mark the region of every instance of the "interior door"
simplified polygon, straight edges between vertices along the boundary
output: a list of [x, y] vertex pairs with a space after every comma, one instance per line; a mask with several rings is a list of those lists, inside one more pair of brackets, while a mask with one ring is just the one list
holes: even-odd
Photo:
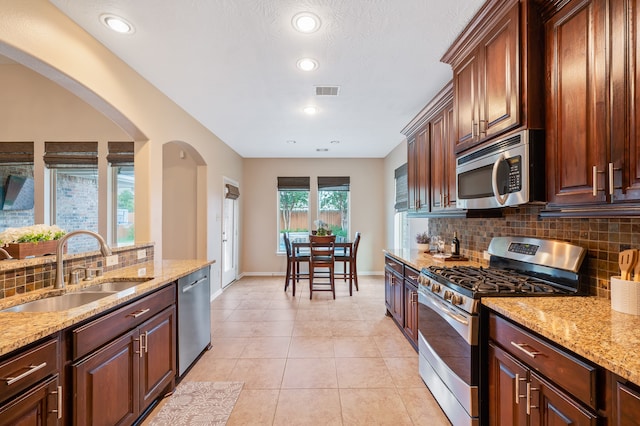
[[225, 198], [223, 206], [222, 241], [222, 287], [224, 288], [233, 282], [237, 276], [237, 260], [238, 252], [237, 247], [238, 225], [238, 199]]

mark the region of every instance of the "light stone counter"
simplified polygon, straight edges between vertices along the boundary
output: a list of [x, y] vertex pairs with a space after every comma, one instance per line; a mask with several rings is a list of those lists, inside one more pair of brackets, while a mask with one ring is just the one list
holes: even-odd
[[459, 265], [468, 266], [480, 266], [477, 263], [469, 261], [447, 261], [435, 257], [429, 254], [421, 252], [415, 249], [385, 249], [384, 253], [413, 268], [419, 271], [423, 268], [434, 265], [451, 267]]
[[489, 297], [481, 299], [483, 305], [528, 328], [622, 377], [640, 385], [640, 316], [620, 313], [611, 309], [609, 300], [596, 297]]
[[153, 262], [143, 263], [109, 272], [102, 277], [76, 285], [70, 285], [64, 290], [57, 290], [49, 289], [34, 291], [27, 294], [14, 296], [0, 300], [0, 309], [52, 295], [78, 290], [82, 287], [94, 285], [101, 282], [131, 279], [138, 280], [145, 278], [151, 279], [137, 285], [130, 290], [113, 294], [77, 308], [56, 312], [0, 312], [0, 356], [64, 329], [111, 308], [158, 288], [215, 262], [202, 260], [159, 260]]

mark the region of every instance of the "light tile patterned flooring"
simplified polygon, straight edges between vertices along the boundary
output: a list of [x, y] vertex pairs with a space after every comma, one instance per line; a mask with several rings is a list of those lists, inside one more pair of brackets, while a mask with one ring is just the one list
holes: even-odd
[[[419, 377], [417, 354], [390, 318], [385, 316], [383, 277], [362, 276], [359, 281], [361, 289], [350, 298], [347, 283], [337, 280], [335, 301], [328, 292], [314, 293], [313, 301], [309, 299], [308, 281], [300, 281], [295, 299], [290, 288], [284, 293], [282, 277], [245, 277], [231, 285], [212, 304], [212, 349], [204, 354], [183, 379], [187, 381], [243, 381], [244, 386], [227, 425], [451, 425]], [[160, 410], [158, 406], [150, 416]]]

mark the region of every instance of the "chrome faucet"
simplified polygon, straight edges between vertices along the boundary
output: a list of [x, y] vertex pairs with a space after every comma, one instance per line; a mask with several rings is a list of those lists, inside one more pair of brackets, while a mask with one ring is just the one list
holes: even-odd
[[64, 264], [63, 253], [63, 249], [64, 245], [69, 238], [73, 236], [82, 234], [92, 236], [99, 242], [102, 255], [106, 257], [112, 255], [111, 249], [100, 234], [87, 230], [77, 230], [68, 233], [58, 240], [56, 251], [56, 276], [54, 288], [59, 289], [64, 288], [65, 284], [64, 277], [64, 272], [63, 268]]

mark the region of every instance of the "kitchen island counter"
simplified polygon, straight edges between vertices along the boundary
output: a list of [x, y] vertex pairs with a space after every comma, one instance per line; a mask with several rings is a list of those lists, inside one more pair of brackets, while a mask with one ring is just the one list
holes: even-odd
[[131, 279], [136, 280], [148, 279], [126, 291], [115, 293], [88, 304], [75, 308], [63, 311], [51, 312], [0, 312], [0, 356], [4, 355], [40, 339], [48, 336], [128, 301], [136, 298], [161, 287], [203, 267], [212, 264], [214, 261], [196, 260], [159, 260], [150, 262], [138, 264], [109, 272], [102, 277], [76, 285], [68, 285], [66, 289], [58, 290], [50, 288], [35, 291], [19, 296], [14, 296], [0, 300], [0, 309], [49, 296], [73, 291], [102, 282]]
[[597, 297], [487, 297], [482, 299], [483, 305], [578, 354], [629, 381], [640, 384], [640, 358], [637, 353], [640, 348], [640, 317], [613, 311], [609, 300]]

